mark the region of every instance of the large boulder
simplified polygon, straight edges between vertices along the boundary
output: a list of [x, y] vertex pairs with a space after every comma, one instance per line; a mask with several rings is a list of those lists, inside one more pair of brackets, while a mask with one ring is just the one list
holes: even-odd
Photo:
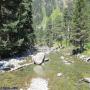
[[43, 63], [45, 58], [45, 53], [39, 52], [41, 53], [37, 53], [37, 54], [32, 56], [32, 60], [35, 64], [39, 65]]

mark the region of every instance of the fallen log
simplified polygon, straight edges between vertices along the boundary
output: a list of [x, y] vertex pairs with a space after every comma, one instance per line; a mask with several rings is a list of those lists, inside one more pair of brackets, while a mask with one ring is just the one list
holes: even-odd
[[22, 68], [33, 64], [34, 63], [27, 63], [29, 64], [20, 65], [16, 67], [11, 69], [12, 70], [6, 71], [8, 72], [15, 71]]

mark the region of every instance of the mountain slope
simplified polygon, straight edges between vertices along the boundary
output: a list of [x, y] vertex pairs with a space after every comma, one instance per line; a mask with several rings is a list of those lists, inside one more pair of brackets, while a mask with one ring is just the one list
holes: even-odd
[[47, 18], [48, 17], [50, 16], [55, 9], [61, 9], [59, 10], [63, 11], [63, 8], [69, 7], [68, 6], [71, 2], [73, 0], [33, 0], [33, 6], [32, 4], [33, 8], [33, 16], [34, 28], [37, 27], [35, 28], [40, 27], [38, 28], [43, 27], [41, 28], [45, 29]]

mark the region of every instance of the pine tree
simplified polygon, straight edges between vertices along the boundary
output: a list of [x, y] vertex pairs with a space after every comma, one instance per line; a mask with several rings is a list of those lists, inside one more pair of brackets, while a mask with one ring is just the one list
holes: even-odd
[[45, 38], [46, 43], [50, 48], [53, 44], [53, 33], [52, 29], [53, 25], [52, 26], [52, 21], [51, 16], [48, 20], [46, 27], [46, 30], [45, 35], [46, 33]]
[[85, 11], [86, 13], [86, 5], [85, 0], [75, 0], [75, 5], [73, 15], [73, 22], [72, 26], [73, 24], [72, 31], [72, 40], [71, 41], [74, 46], [79, 47], [82, 52], [84, 49], [85, 42], [87, 41], [87, 35], [88, 37], [87, 32], [87, 26], [86, 28], [87, 17]]
[[11, 55], [12, 54], [14, 55], [15, 54], [23, 51], [30, 48], [28, 47], [32, 47], [34, 44], [34, 32], [32, 26], [32, 13], [31, 0], [1, 0], [0, 3], [1, 1], [0, 6], [0, 23], [1, 21], [0, 26], [0, 55], [1, 57], [6, 56], [6, 57]]
[[71, 28], [72, 14], [72, 2], [68, 4], [67, 3], [68, 7], [64, 8], [63, 11], [63, 31], [65, 36], [66, 42], [66, 47], [68, 45], [68, 41], [70, 45], [69, 39], [70, 41], [71, 33]]

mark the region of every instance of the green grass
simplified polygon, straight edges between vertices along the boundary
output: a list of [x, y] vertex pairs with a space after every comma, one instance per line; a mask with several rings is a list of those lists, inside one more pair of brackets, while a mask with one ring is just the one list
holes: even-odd
[[23, 68], [20, 70], [12, 72], [8, 72], [6, 73], [0, 74], [0, 87], [12, 87], [10, 88], [15, 87], [21, 88], [19, 87], [24, 87], [26, 82], [28, 83], [30, 79], [32, 79], [33, 76], [34, 78], [33, 65]]
[[90, 43], [87, 43], [87, 45], [85, 45], [86, 49], [86, 52], [85, 50], [83, 54], [90, 56]]
[[[90, 77], [90, 64], [88, 64], [84, 62], [82, 62], [75, 57], [66, 56], [64, 53], [64, 55], [66, 58], [67, 60], [67, 58], [72, 61], [73, 59], [74, 63], [71, 65], [65, 65], [60, 58], [60, 54], [62, 55], [62, 51], [61, 53], [55, 53], [50, 55], [51, 58], [49, 63], [45, 66], [46, 68], [46, 72], [47, 76], [50, 80], [49, 79], [49, 84], [50, 90], [90, 90], [90, 88], [88, 84], [84, 83], [85, 82], [79, 83], [78, 81], [84, 77]], [[61, 77], [57, 77], [57, 73], [59, 72], [63, 73], [63, 76]]]
[[[48, 80], [49, 84], [49, 90], [90, 90], [90, 88], [89, 84], [88, 84], [84, 82], [79, 82], [79, 80], [85, 77], [90, 77], [90, 64], [88, 63], [83, 62], [78, 59], [74, 56], [69, 56], [65, 54], [71, 50], [69, 49], [62, 49], [60, 52], [52, 53], [49, 55], [50, 61], [45, 63], [45, 64], [46, 65], [42, 66], [44, 71], [44, 74], [42, 75], [37, 75], [33, 70], [33, 69], [35, 66], [36, 65], [27, 66], [29, 67], [24, 67], [23, 69], [13, 72], [8, 72], [4, 74], [0, 74], [0, 87], [4, 87], [2, 86], [8, 87], [6, 86], [11, 87], [15, 86], [17, 87], [21, 87], [19, 88], [27, 86], [26, 83], [30, 85], [30, 82], [32, 78], [39, 77], [46, 78]], [[60, 60], [60, 56], [64, 56], [65, 58], [66, 59], [70, 61], [74, 61], [75, 62], [70, 65], [65, 65], [61, 59]], [[57, 73], [60, 73], [58, 72], [63, 73], [63, 76], [59, 77], [57, 77]]]
[[90, 42], [89, 43], [88, 42], [86, 46], [89, 50], [90, 48]]

